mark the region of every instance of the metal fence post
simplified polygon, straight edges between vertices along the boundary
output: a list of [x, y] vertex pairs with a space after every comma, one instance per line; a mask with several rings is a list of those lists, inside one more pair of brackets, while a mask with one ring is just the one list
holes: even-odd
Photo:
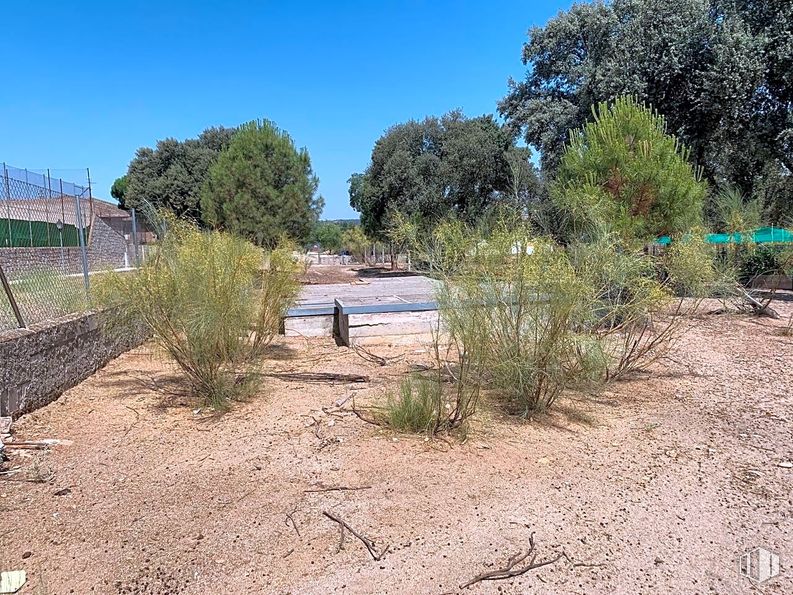
[[7, 168], [5, 162], [3, 164], [5, 190], [7, 202], [6, 204], [8, 213], [7, 223], [8, 225], [8, 246], [13, 248], [13, 241], [11, 219], [11, 200], [10, 187], [8, 173]]
[[132, 239], [134, 248], [135, 258], [135, 266], [139, 268], [140, 264], [137, 232], [136, 213], [135, 208], [132, 208], [131, 211], [132, 235]]
[[22, 316], [20, 310], [12, 292], [10, 285], [2, 268], [0, 265], [0, 281], [6, 294], [17, 322], [20, 328], [26, 328], [26, 325]]
[[84, 233], [84, 223], [82, 219], [82, 213], [80, 204], [81, 200], [80, 196], [75, 196], [76, 213], [78, 232], [78, 238], [81, 254], [83, 274], [86, 296], [88, 299], [90, 290], [89, 273], [87, 254]]
[[[28, 217], [29, 237], [30, 247], [34, 247], [33, 235], [32, 218], [33, 220], [31, 205], [32, 196], [29, 196], [28, 207]], [[25, 180], [26, 190], [30, 191], [30, 185], [27, 167], [24, 171], [25, 171]]]

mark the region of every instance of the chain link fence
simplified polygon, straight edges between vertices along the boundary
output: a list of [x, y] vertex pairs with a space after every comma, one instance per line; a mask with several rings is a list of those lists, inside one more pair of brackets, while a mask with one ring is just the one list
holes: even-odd
[[51, 177], [48, 172], [44, 173], [10, 167], [4, 163], [0, 183], [0, 325], [0, 331], [14, 328], [25, 327], [87, 309], [92, 275], [110, 270], [125, 270], [138, 266], [147, 251], [143, 242], [152, 234], [138, 229], [135, 216], [108, 203], [93, 198], [90, 183], [84, 186]]

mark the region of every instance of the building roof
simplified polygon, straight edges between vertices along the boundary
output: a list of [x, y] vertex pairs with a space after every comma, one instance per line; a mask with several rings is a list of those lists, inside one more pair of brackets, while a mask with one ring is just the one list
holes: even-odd
[[88, 224], [92, 215], [102, 218], [129, 218], [130, 214], [114, 205], [99, 199], [76, 198], [71, 196], [50, 198], [4, 199], [0, 200], [0, 219], [11, 219], [37, 221], [43, 221], [55, 223], [59, 220], [68, 225], [77, 225], [77, 200], [79, 200], [81, 213], [84, 221]]

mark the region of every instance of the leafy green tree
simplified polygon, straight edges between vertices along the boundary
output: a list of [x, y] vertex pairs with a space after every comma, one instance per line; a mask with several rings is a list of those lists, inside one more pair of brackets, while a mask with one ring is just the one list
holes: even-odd
[[111, 187], [110, 193], [113, 198], [117, 200], [120, 208], [125, 208], [125, 196], [128, 184], [128, 179], [127, 174], [116, 179]]
[[366, 236], [361, 225], [355, 225], [345, 230], [342, 236], [342, 248], [354, 256], [359, 263], [366, 264], [366, 256], [371, 248], [373, 242]]
[[129, 165], [123, 197], [125, 208], [139, 208], [147, 202], [157, 209], [168, 209], [178, 217], [204, 223], [199, 204], [201, 190], [210, 167], [217, 159], [221, 151], [227, 146], [235, 132], [234, 128], [207, 128], [197, 139], [189, 139], [182, 142], [172, 138], [158, 141], [155, 149], [145, 147], [138, 149], [135, 156]]
[[361, 213], [361, 225], [373, 239], [385, 239], [396, 212], [428, 223], [452, 214], [465, 221], [476, 221], [495, 205], [503, 203], [512, 204], [530, 200], [538, 181], [527, 149], [514, 147], [514, 138], [489, 115], [469, 119], [456, 110], [440, 118], [429, 117], [422, 121], [412, 121], [392, 127], [376, 142], [369, 165], [364, 173], [354, 174], [350, 179], [350, 205]]
[[540, 151], [543, 169], [552, 174], [560, 163], [569, 130], [579, 128], [589, 119], [591, 106], [627, 94], [653, 105], [666, 119], [668, 130], [690, 148], [693, 161], [703, 167], [706, 178], [714, 185], [735, 184], [746, 196], [761, 192], [774, 213], [781, 214], [789, 203], [793, 162], [793, 2], [762, 0], [616, 0], [612, 2], [578, 3], [540, 27], [532, 28], [522, 53], [523, 62], [529, 67], [525, 80], [511, 83], [509, 92], [498, 106], [510, 129], [523, 132], [527, 143]]
[[340, 224], [330, 221], [321, 221], [316, 224], [312, 233], [312, 241], [317, 243], [325, 250], [336, 252], [341, 249], [343, 229]]
[[551, 196], [559, 208], [568, 215], [575, 236], [595, 237], [605, 232], [617, 232], [627, 238], [651, 239], [660, 235], [684, 232], [701, 223], [704, 199], [708, 188], [688, 160], [687, 150], [673, 137], [665, 133], [664, 119], [629, 97], [622, 97], [612, 104], [602, 103], [593, 111], [593, 120], [571, 135], [571, 140], [560, 162], [557, 179], [551, 189]]
[[277, 128], [271, 121], [251, 121], [240, 127], [227, 148], [210, 168], [201, 196], [201, 209], [205, 222], [213, 227], [224, 229], [243, 236], [261, 246], [273, 247], [284, 234], [301, 243], [308, 239], [323, 207], [323, 199], [316, 195], [319, 181], [312, 169], [309, 155], [306, 149], [297, 149], [288, 133]]

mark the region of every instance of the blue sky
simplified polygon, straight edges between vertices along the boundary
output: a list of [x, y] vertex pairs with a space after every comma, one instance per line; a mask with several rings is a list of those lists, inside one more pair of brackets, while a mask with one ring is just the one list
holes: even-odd
[[71, 2], [40, 0], [34, 2], [4, 1], [2, 9], [0, 96], [0, 161], [28, 169], [51, 168], [79, 183], [89, 166], [96, 196], [109, 199], [109, 186], [123, 173], [138, 146], [153, 146], [158, 139], [193, 137], [210, 125], [232, 126], [257, 118], [271, 119], [309, 150], [326, 204], [323, 218], [355, 217], [348, 203], [347, 180], [351, 173], [365, 169], [375, 140], [392, 124], [461, 107], [468, 116], [496, 112], [496, 102], [506, 93], [508, 76], [522, 77], [521, 50], [529, 26], [544, 23], [572, 1], [437, 1], [285, 2], [251, 1]]

